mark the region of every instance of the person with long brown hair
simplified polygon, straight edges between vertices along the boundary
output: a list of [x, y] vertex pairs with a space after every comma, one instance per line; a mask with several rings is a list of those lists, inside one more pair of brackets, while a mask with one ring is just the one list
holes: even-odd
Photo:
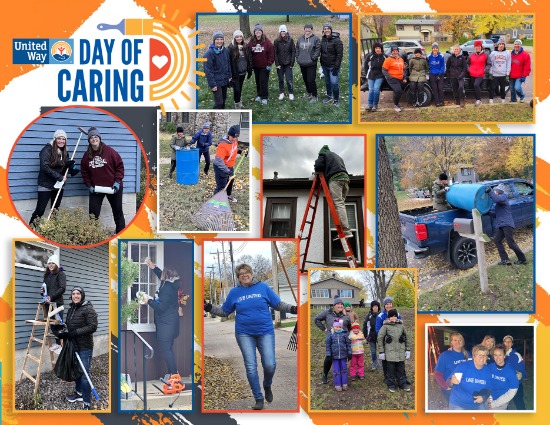
[[253, 68], [252, 59], [252, 53], [249, 45], [244, 41], [243, 32], [239, 29], [234, 31], [232, 43], [228, 46], [232, 78], [233, 94], [235, 106], [235, 109], [243, 109], [242, 98], [242, 90], [245, 78], [249, 79], [251, 77]]
[[442, 352], [438, 359], [434, 372], [434, 377], [437, 382], [438, 383], [445, 398], [448, 403], [451, 393], [451, 387], [448, 383], [447, 380], [451, 377], [454, 370], [458, 364], [468, 361], [472, 358], [471, 353], [464, 348], [465, 342], [463, 336], [457, 332], [452, 332], [450, 335], [450, 343], [451, 347], [446, 351]]
[[488, 350], [487, 363], [488, 364], [492, 363], [494, 361], [493, 358], [493, 353], [495, 348], [496, 342], [496, 340], [494, 336], [490, 335], [486, 335], [483, 339], [481, 343], [482, 345], [486, 346]]
[[[58, 129], [54, 132], [53, 139], [44, 146], [40, 152], [39, 156], [40, 160], [40, 168], [37, 181], [38, 185], [38, 191], [37, 204], [29, 222], [32, 227], [35, 220], [43, 215], [49, 201], [52, 208], [58, 209], [61, 203], [63, 196], [62, 184], [66, 181], [65, 171], [69, 168], [71, 176], [76, 175], [79, 170], [74, 166], [75, 162], [68, 159], [67, 146], [67, 136], [65, 130]], [[54, 200], [60, 192], [57, 201]]]
[[[58, 255], [52, 255], [48, 258], [43, 277], [43, 281], [46, 287], [46, 293], [42, 294], [45, 298], [44, 308], [45, 316], [48, 312], [48, 308], [49, 304], [54, 304], [54, 309], [64, 305], [64, 301], [63, 296], [66, 290], [66, 276], [64, 270], [60, 265], [60, 260]], [[56, 338], [55, 343], [49, 349], [57, 354], [61, 352], [60, 340]], [[63, 309], [58, 313], [62, 321], [63, 319]]]

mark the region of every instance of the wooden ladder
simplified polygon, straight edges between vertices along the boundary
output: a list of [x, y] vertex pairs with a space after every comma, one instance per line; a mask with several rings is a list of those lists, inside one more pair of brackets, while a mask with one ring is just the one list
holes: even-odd
[[[34, 383], [34, 390], [33, 394], [36, 395], [38, 389], [45, 348], [47, 344], [50, 355], [51, 364], [53, 369], [55, 364], [54, 359], [54, 353], [49, 350], [52, 346], [50, 337], [48, 337], [50, 329], [50, 323], [54, 323], [56, 321], [50, 319], [49, 314], [54, 309], [53, 304], [49, 304], [49, 308], [45, 314], [45, 303], [39, 302], [34, 320], [25, 320], [25, 323], [32, 324], [32, 329], [20, 377], [18, 382], [21, 383], [24, 377], [26, 377]], [[29, 359], [37, 363], [38, 365], [36, 378], [35, 378], [25, 370], [27, 363]], [[33, 342], [41, 344], [40, 358], [35, 357], [30, 353]], [[36, 328], [45, 327], [42, 339], [37, 338], [35, 335]], [[41, 311], [42, 312], [43, 320], [39, 319]]]

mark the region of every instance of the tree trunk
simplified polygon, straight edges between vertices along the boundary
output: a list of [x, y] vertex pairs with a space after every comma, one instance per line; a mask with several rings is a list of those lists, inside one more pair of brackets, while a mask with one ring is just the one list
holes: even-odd
[[250, 28], [250, 19], [248, 14], [240, 14], [239, 17], [239, 21], [240, 29], [243, 33], [243, 38], [246, 40], [251, 38], [252, 34]]
[[384, 137], [380, 137], [378, 143], [378, 223], [377, 227], [378, 231], [378, 267], [399, 268], [403, 268], [407, 267], [407, 263], [404, 244], [401, 232], [397, 202], [394, 193], [393, 177], [389, 161], [388, 154]]

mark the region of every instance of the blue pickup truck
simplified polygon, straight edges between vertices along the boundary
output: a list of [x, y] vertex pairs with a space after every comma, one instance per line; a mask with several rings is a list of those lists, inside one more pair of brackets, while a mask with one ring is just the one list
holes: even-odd
[[[477, 257], [475, 241], [469, 238], [461, 236], [453, 229], [453, 221], [457, 218], [472, 218], [471, 211], [456, 208], [444, 211], [435, 211], [431, 206], [402, 211], [399, 214], [401, 225], [401, 232], [407, 247], [414, 252], [416, 258], [422, 258], [443, 252], [445, 259], [460, 269], [469, 269], [477, 264]], [[534, 225], [535, 217], [535, 203], [533, 182], [521, 179], [504, 179], [484, 182], [482, 183], [493, 188], [502, 183], [506, 186], [505, 192], [508, 196], [516, 229]], [[489, 236], [493, 236], [496, 231], [495, 226], [494, 204], [489, 212], [482, 216], [483, 232]]]

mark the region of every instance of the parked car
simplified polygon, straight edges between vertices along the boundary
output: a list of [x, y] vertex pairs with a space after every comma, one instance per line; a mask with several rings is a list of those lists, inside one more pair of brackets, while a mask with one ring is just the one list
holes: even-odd
[[[434, 211], [432, 206], [401, 211], [399, 215], [402, 236], [407, 248], [413, 251], [416, 258], [422, 258], [443, 252], [445, 259], [460, 269], [469, 269], [477, 264], [477, 254], [475, 240], [460, 235], [454, 230], [453, 221], [457, 218], [472, 218], [471, 211], [455, 208], [444, 211]], [[535, 221], [534, 191], [533, 182], [521, 179], [506, 179], [482, 182], [484, 184], [493, 188], [502, 183], [506, 185], [506, 192], [509, 197], [513, 217], [516, 228], [533, 226]], [[490, 237], [496, 233], [495, 222], [495, 204], [482, 217], [483, 232]]]
[[497, 44], [500, 39], [500, 38], [504, 38], [506, 41], [506, 35], [504, 34], [493, 34], [491, 37], [491, 39], [494, 43], [495, 47], [495, 49]]
[[[481, 39], [482, 43], [482, 48], [484, 49], [485, 53], [489, 54], [493, 51], [495, 50], [495, 43], [490, 39]], [[471, 40], [459, 46], [464, 52], [473, 53], [474, 51], [474, 42], [479, 40]]]
[[402, 49], [406, 54], [412, 54], [416, 48], [421, 48], [423, 56], [427, 56], [426, 55], [425, 47], [421, 44], [420, 40], [410, 39], [402, 39], [400, 40], [396, 40], [386, 41], [381, 44], [383, 44], [384, 52], [388, 51], [392, 45], [397, 45], [400, 49], [400, 54]]

